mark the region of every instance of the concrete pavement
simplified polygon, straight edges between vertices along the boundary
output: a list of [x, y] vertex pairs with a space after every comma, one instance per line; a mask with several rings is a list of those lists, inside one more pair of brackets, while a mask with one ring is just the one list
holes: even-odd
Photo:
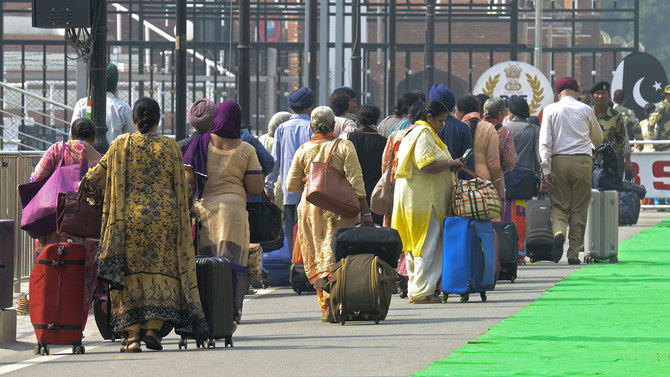
[[[51, 346], [52, 356], [36, 357], [31, 353], [35, 340], [28, 316], [19, 316], [18, 342], [0, 351], [0, 373], [15, 376], [56, 375], [76, 375], [120, 376], [132, 374], [181, 376], [194, 373], [199, 375], [264, 376], [407, 376], [446, 356], [537, 299], [544, 291], [583, 265], [569, 266], [564, 259], [558, 264], [542, 262], [520, 266], [516, 283], [500, 282], [488, 296], [488, 301], [484, 303], [474, 294], [468, 303], [459, 303], [456, 297], [445, 304], [413, 305], [395, 295], [386, 321], [376, 325], [371, 322], [352, 322], [345, 325], [321, 323], [315, 294], [296, 295], [290, 288], [274, 288], [260, 291], [245, 302], [242, 322], [234, 336], [235, 347], [225, 349], [220, 341], [216, 349], [196, 349], [193, 341], [187, 350], [177, 350], [178, 337], [173, 333], [163, 340], [165, 351], [158, 352], [146, 350], [138, 354], [122, 354], [118, 352], [120, 344], [101, 340], [91, 315], [83, 340], [87, 348], [86, 355], [71, 355], [71, 347]], [[655, 225], [670, 214], [644, 210], [637, 226], [619, 228], [619, 239], [623, 240], [644, 229]]]

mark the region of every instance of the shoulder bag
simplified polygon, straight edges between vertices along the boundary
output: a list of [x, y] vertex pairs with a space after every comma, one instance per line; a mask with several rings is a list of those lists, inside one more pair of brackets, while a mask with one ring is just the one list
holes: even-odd
[[469, 180], [459, 180], [452, 192], [452, 206], [456, 215], [476, 220], [487, 220], [494, 219], [500, 216], [501, 210], [501, 201], [492, 182], [485, 179], [466, 168], [462, 168], [463, 171], [476, 178]]
[[396, 159], [399, 146], [402, 140], [408, 133], [416, 127], [411, 125], [403, 131], [406, 131], [404, 135], [394, 142], [392, 159], [383, 173], [380, 179], [375, 186], [370, 196], [370, 211], [377, 214], [388, 216], [392, 215], [393, 207], [394, 188], [395, 180], [393, 169], [392, 169], [394, 160]]
[[62, 192], [77, 191], [77, 184], [81, 177], [82, 164], [63, 165], [65, 156], [64, 152], [55, 170], [47, 179], [20, 185], [18, 188], [23, 206], [21, 221], [21, 229], [25, 230], [32, 238], [38, 238], [57, 230], [56, 219], [57, 221], [57, 214], [58, 194]]
[[101, 191], [91, 192], [85, 192], [83, 189], [85, 185], [83, 181], [76, 193], [71, 191], [64, 193], [58, 193], [57, 220], [57, 232], [62, 235], [71, 236], [82, 238], [90, 238], [99, 239], [101, 231], [102, 217], [103, 196]]
[[282, 237], [282, 210], [276, 205], [270, 201], [264, 191], [261, 194], [262, 200], [259, 202], [247, 202], [248, 219], [249, 223], [250, 243], [257, 243], [274, 241]]
[[341, 139], [336, 139], [325, 163], [315, 162], [311, 162], [308, 178], [308, 184], [306, 192], [306, 200], [316, 206], [348, 218], [356, 217], [360, 212], [360, 202], [352, 187], [343, 174], [329, 165], [331, 158]]

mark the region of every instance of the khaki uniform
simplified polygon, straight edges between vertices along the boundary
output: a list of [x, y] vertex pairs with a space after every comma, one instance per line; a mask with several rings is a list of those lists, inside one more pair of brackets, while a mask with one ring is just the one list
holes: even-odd
[[632, 110], [625, 107], [621, 105], [614, 103], [613, 109], [620, 113], [622, 117], [627, 131], [628, 139], [631, 140], [644, 140], [640, 123]]
[[630, 145], [628, 140], [627, 131], [625, 127], [624, 120], [620, 113], [608, 106], [605, 114], [601, 116], [596, 113], [596, 116], [603, 132], [603, 136], [605, 140], [609, 140], [610, 144], [617, 154], [619, 171], [623, 173], [624, 165], [624, 157], [630, 155], [631, 151]]
[[[656, 140], [670, 140], [670, 103], [668, 100], [664, 100], [657, 108], [653, 114], [649, 118], [648, 125], [650, 129], [654, 129]], [[670, 145], [657, 145], [656, 150], [662, 151], [670, 149]]]

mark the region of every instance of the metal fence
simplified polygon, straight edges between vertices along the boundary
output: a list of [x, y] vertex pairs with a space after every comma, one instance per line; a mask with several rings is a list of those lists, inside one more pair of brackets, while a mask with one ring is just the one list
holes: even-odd
[[[286, 109], [286, 97], [292, 90], [304, 85], [309, 64], [316, 66], [318, 104], [327, 104], [329, 91], [341, 85], [353, 85], [354, 70], [360, 74], [361, 103], [373, 103], [389, 113], [396, 93], [424, 88], [427, 4], [434, 3], [434, 81], [449, 85], [459, 96], [468, 93], [479, 76], [492, 65], [514, 59], [532, 64], [534, 60], [535, 6], [538, 1], [516, 0], [505, 1], [483, 0], [408, 1], [384, 0], [375, 1], [323, 0], [318, 2], [319, 9], [327, 5], [327, 12], [317, 12], [318, 35], [328, 34], [327, 43], [318, 42], [317, 59], [306, 59], [308, 30], [305, 8], [308, 1], [286, 0], [251, 0], [251, 126], [255, 133], [264, 133], [269, 118], [274, 112]], [[158, 100], [165, 114], [159, 131], [174, 135], [175, 125], [175, 49], [174, 32], [176, 13], [174, 0], [127, 0], [108, 2], [108, 61], [116, 63], [120, 70], [118, 97], [131, 104], [141, 96], [151, 96]], [[620, 22], [637, 31], [639, 9], [617, 7], [617, 2], [581, 1], [561, 1], [545, 0], [544, 23], [539, 34], [544, 41], [542, 71], [552, 82], [555, 77], [574, 76], [585, 86], [601, 77], [609, 77], [623, 55], [638, 50], [638, 43], [614, 43], [615, 38], [601, 36], [600, 27], [603, 23]], [[239, 1], [188, 1], [187, 19], [193, 29], [193, 39], [188, 42], [186, 106], [203, 96], [216, 101], [236, 99], [238, 91]], [[0, 79], [26, 90], [69, 106], [76, 101], [77, 63], [67, 57], [75, 54], [59, 34], [40, 38], [18, 33], [4, 35], [0, 40], [3, 56], [0, 60]], [[4, 1], [5, 30], [18, 28], [20, 23], [9, 25], [10, 20], [30, 21], [29, 0]], [[360, 31], [360, 62], [352, 57], [354, 29]], [[353, 4], [360, 4], [360, 23], [353, 18]], [[395, 34], [393, 43], [389, 38], [391, 28]]]
[[34, 262], [33, 245], [33, 240], [27, 233], [20, 229], [20, 224], [22, 208], [17, 188], [19, 184], [25, 183], [30, 181], [30, 176], [42, 156], [42, 152], [21, 151], [19, 152], [0, 152], [0, 218], [15, 220], [15, 268], [14, 272], [15, 282], [15, 291], [20, 291], [20, 282], [28, 279], [32, 270]]

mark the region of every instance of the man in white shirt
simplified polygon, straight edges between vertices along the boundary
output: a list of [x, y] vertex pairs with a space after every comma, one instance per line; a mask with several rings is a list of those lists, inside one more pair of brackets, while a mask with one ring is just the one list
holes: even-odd
[[592, 165], [592, 150], [603, 142], [603, 134], [593, 109], [587, 105], [577, 100], [579, 85], [574, 78], [566, 77], [557, 81], [556, 85], [559, 101], [545, 108], [539, 138], [539, 149], [542, 169], [544, 174], [543, 190], [549, 192], [551, 207], [551, 222], [554, 234], [554, 243], [552, 251], [553, 260], [557, 263], [561, 259], [568, 225], [570, 226], [569, 243], [567, 254], [569, 264], [579, 264], [579, 251], [583, 243], [588, 209], [591, 195]]
[[[106, 123], [108, 128], [106, 135], [109, 145], [118, 136], [124, 133], [134, 132], [134, 126], [132, 120], [132, 108], [125, 102], [116, 97], [116, 92], [118, 81], [118, 70], [116, 65], [109, 63], [106, 69]], [[88, 98], [85, 97], [78, 100], [74, 107], [71, 123], [80, 118], [87, 118], [87, 112]]]

